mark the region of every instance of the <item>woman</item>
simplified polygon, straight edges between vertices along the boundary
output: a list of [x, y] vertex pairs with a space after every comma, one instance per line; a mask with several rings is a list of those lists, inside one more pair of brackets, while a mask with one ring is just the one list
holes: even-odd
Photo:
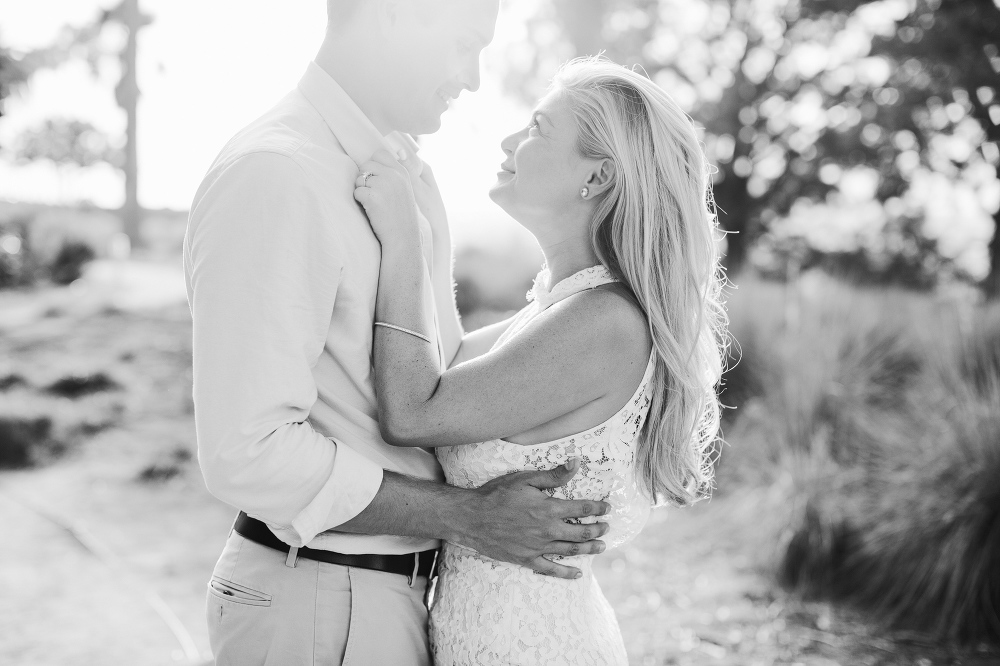
[[[363, 166], [356, 193], [383, 247], [373, 352], [383, 437], [394, 445], [435, 447], [449, 483], [471, 488], [516, 469], [546, 469], [576, 457], [581, 469], [555, 496], [606, 500], [612, 506], [606, 543], [613, 548], [636, 536], [654, 503], [691, 504], [709, 493], [720, 405], [713, 389], [721, 374], [727, 322], [720, 300], [722, 281], [708, 187], [708, 168], [692, 123], [672, 99], [647, 78], [602, 58], [576, 60], [563, 67], [526, 128], [501, 142], [506, 158], [489, 196], [537, 238], [547, 262], [528, 295], [532, 302], [512, 319], [465, 338], [456, 364], [444, 372], [429, 334], [434, 326], [421, 315], [423, 261], [412, 193], [404, 169], [386, 154]], [[435, 602], [431, 610], [431, 639], [437, 664], [626, 664], [625, 650], [614, 615], [592, 575], [592, 555], [581, 555], [539, 560], [534, 570], [491, 560], [462, 545], [447, 543], [443, 552]], [[574, 581], [536, 575], [570, 565], [579, 568]]]

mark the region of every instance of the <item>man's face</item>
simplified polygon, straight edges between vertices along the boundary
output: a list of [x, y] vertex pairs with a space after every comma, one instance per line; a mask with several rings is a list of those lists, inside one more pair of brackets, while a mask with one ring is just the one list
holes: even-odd
[[[493, 38], [500, 0], [429, 0], [429, 2], [399, 2], [395, 19], [387, 28], [387, 71], [385, 117], [394, 130], [417, 134], [432, 133], [440, 127], [441, 117], [451, 99], [456, 98], [464, 90], [476, 91], [480, 85], [479, 62], [481, 52]], [[429, 14], [426, 5], [436, 3], [441, 5]]]

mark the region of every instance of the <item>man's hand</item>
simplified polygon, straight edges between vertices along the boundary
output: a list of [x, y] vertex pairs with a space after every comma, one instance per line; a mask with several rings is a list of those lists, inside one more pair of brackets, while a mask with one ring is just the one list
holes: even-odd
[[610, 528], [606, 523], [578, 524], [566, 523], [567, 519], [606, 515], [611, 506], [602, 501], [582, 500], [562, 500], [549, 497], [542, 489], [561, 487], [574, 476], [580, 466], [578, 460], [574, 460], [551, 470], [518, 472], [494, 479], [474, 491], [476, 500], [458, 508], [463, 512], [458, 533], [450, 536], [448, 540], [473, 549], [485, 556], [531, 568], [538, 573], [566, 579], [576, 578], [583, 574], [577, 569], [554, 563], [542, 555], [560, 555], [571, 556], [604, 552], [605, 544], [599, 540]]

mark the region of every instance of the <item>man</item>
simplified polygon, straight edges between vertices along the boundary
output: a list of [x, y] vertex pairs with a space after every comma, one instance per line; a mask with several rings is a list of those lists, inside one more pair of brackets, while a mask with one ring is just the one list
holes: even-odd
[[509, 475], [472, 491], [445, 485], [433, 453], [420, 448], [392, 448], [380, 438], [372, 382], [371, 347], [380, 247], [352, 193], [359, 166], [380, 148], [390, 148], [408, 166], [424, 215], [422, 230], [434, 240], [427, 279], [438, 302], [427, 314], [444, 366], [461, 356], [462, 347], [483, 339], [479, 333], [463, 337], [452, 294], [449, 238], [439, 196], [408, 135], [436, 132], [449, 98], [479, 87], [479, 52], [492, 40], [498, 0], [329, 0], [330, 23], [324, 43], [295, 90], [230, 141], [211, 168], [194, 199], [183, 253], [194, 326], [194, 392], [199, 458], [208, 488], [221, 499], [242, 509], [210, 581], [208, 611], [210, 639], [218, 664], [429, 664], [424, 595], [440, 538], [463, 544], [494, 558], [529, 566], [544, 574], [570, 578], [576, 572], [541, 555], [600, 552], [606, 525], [570, 525], [565, 519], [605, 513], [604, 502], [559, 502], [541, 491], [568, 482], [576, 467]]

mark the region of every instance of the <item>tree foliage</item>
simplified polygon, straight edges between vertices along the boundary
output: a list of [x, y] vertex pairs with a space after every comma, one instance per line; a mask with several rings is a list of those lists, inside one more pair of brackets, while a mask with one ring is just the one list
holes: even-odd
[[[142, 210], [138, 200], [138, 169], [137, 146], [138, 102], [140, 94], [136, 73], [138, 31], [152, 22], [152, 17], [140, 11], [138, 0], [120, 0], [115, 6], [99, 11], [93, 20], [81, 26], [65, 26], [51, 45], [18, 56], [0, 46], [0, 115], [4, 96], [14, 87], [25, 84], [37, 69], [57, 67], [70, 59], [85, 61], [96, 76], [103, 62], [111, 55], [119, 60], [122, 74], [115, 91], [115, 99], [127, 116], [124, 150], [120, 152], [105, 150], [103, 159], [123, 170], [125, 177], [125, 202], [121, 212], [125, 232], [135, 247], [141, 244], [140, 226]], [[29, 132], [23, 139], [19, 156], [24, 160], [35, 154], [60, 163], [75, 163], [84, 167], [80, 160], [86, 161], [95, 155], [85, 144], [93, 144], [97, 132], [79, 121], [50, 121], [39, 130]], [[118, 25], [126, 31], [126, 41], [120, 49], [109, 51], [101, 37], [109, 25]]]
[[[933, 174], [961, 184], [966, 195], [976, 196], [996, 182], [1000, 113], [996, 98], [1000, 56], [1000, 9], [994, 0], [543, 0], [527, 23], [527, 43], [538, 45], [531, 53], [520, 43], [513, 47], [505, 83], [530, 99], [535, 98], [557, 65], [569, 57], [601, 51], [622, 64], [639, 65], [684, 106], [704, 129], [706, 148], [718, 171], [714, 176], [714, 194], [728, 238], [727, 266], [733, 271], [753, 259], [782, 269], [839, 258], [869, 277], [889, 276], [902, 281], [932, 282], [940, 272], [957, 272], [956, 252], [926, 235], [926, 202], [915, 196]], [[882, 206], [866, 209], [880, 234], [858, 229], [859, 237], [846, 247], [819, 248], [804, 234], [788, 236], [787, 218], [807, 218], [797, 226], [809, 228], [808, 218], [824, 217], [826, 205], [848, 210], [860, 205], [847, 190], [860, 183]], [[997, 236], [993, 236], [991, 284], [997, 280]]]
[[91, 123], [77, 120], [55, 119], [48, 119], [40, 127], [26, 131], [19, 136], [16, 151], [19, 160], [27, 162], [42, 160], [48, 160], [59, 166], [70, 165], [82, 168], [105, 162], [116, 166], [121, 164], [121, 153], [112, 147], [107, 136], [95, 128]]

